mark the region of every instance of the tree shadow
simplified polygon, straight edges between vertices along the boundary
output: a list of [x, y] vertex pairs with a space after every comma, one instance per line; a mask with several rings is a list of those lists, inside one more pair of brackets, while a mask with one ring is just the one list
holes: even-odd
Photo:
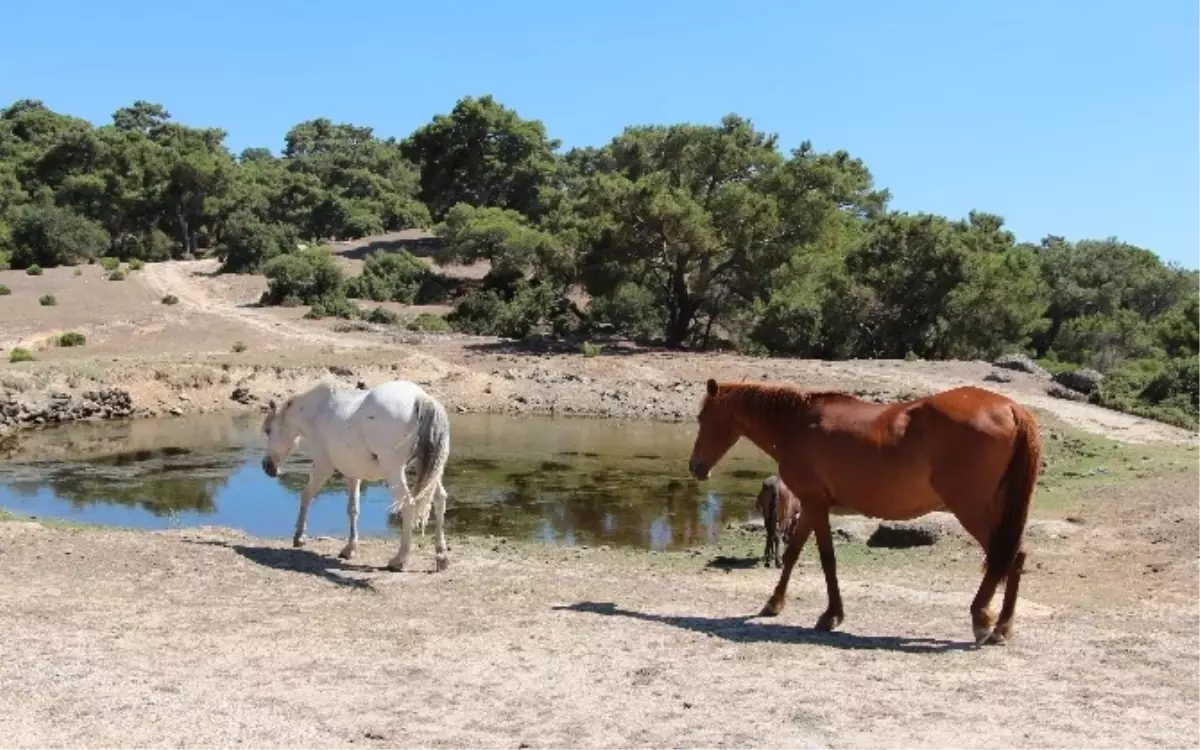
[[940, 639], [881, 636], [867, 636], [835, 631], [830, 632], [790, 625], [752, 621], [753, 616], [731, 617], [717, 617], [658, 615], [623, 609], [610, 602], [581, 602], [571, 605], [555, 606], [551, 609], [591, 613], [606, 616], [618, 616], [649, 622], [659, 623], [740, 643], [772, 643], [811, 644], [847, 650], [884, 650], [920, 654], [973, 650], [980, 648], [972, 641], [951, 641]]
[[213, 540], [198, 540], [191, 543], [228, 548], [256, 564], [273, 569], [306, 574], [321, 578], [337, 586], [375, 592], [375, 587], [370, 580], [343, 575], [337, 571], [356, 572], [375, 572], [386, 569], [373, 566], [349, 563], [337, 557], [331, 557], [301, 548], [256, 547]]

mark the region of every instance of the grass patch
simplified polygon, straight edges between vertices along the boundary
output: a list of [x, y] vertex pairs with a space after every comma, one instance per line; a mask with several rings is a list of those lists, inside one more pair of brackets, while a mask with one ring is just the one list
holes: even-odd
[[57, 306], [57, 301], [55, 295], [51, 294], [46, 294], [39, 297], [39, 304], [42, 306]]
[[26, 362], [35, 360], [33, 353], [28, 349], [20, 347], [16, 347], [10, 351], [9, 359], [10, 363]]
[[81, 333], [73, 331], [67, 331], [56, 338], [56, 345], [62, 347], [70, 347], [83, 346], [86, 342], [86, 336]]

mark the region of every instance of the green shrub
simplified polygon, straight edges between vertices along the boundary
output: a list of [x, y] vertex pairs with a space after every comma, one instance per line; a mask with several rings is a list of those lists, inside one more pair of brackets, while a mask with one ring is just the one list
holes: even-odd
[[244, 342], [239, 340], [234, 342], [232, 346], [232, 351], [235, 353], [241, 353], [247, 350], [247, 346]]
[[114, 238], [112, 252], [119, 257], [128, 259], [132, 270], [135, 261], [163, 261], [171, 258], [173, 251], [180, 247], [179, 242], [157, 228], [148, 232], [124, 234]]
[[519, 281], [511, 298], [506, 300], [502, 293], [495, 290], [477, 290], [466, 295], [446, 319], [454, 330], [475, 335], [490, 335], [518, 339], [529, 335], [547, 320], [553, 322], [559, 313], [557, 301], [558, 297], [548, 285]]
[[178, 297], [172, 294], [168, 294], [162, 298], [161, 303], [164, 305], [172, 306], [179, 303]]
[[32, 264], [27, 267], [26, 270], [27, 275], [32, 276], [39, 276], [43, 275], [43, 270], [41, 266], [36, 264]]
[[0, 296], [6, 296], [11, 294], [11, 289], [6, 285], [0, 283]]
[[31, 361], [35, 360], [33, 353], [27, 349], [19, 347], [16, 347], [10, 351], [9, 361], [12, 363]]
[[133, 271], [138, 271], [143, 269], [145, 265], [145, 262], [139, 259], [135, 258], [130, 260], [128, 264], [128, 270], [132, 272]]
[[330, 317], [352, 319], [360, 317], [362, 312], [354, 302], [339, 294], [332, 294], [313, 302], [309, 310], [304, 317], [308, 319], [320, 319]]
[[426, 280], [432, 275], [427, 265], [406, 251], [375, 253], [368, 258], [359, 276], [348, 280], [346, 294], [352, 298], [369, 299], [377, 302], [390, 301], [413, 304]]
[[106, 256], [99, 259], [100, 264], [104, 270], [109, 272], [117, 270], [120, 266], [120, 260], [114, 257]]
[[319, 248], [278, 256], [264, 266], [263, 273], [269, 281], [268, 288], [260, 301], [265, 305], [278, 305], [287, 298], [293, 297], [305, 304], [313, 305], [316, 301], [334, 297], [344, 297], [343, 274], [330, 253]]
[[123, 281], [126, 279], [126, 275], [123, 270], [117, 269], [109, 273], [107, 277], [109, 281]]
[[39, 299], [39, 304], [42, 306], [57, 306], [57, 301], [55, 295], [51, 294], [44, 294]]
[[386, 325], [394, 325], [400, 322], [401, 316], [397, 313], [380, 307], [376, 307], [369, 312], [364, 318], [367, 322]]
[[74, 277], [75, 276], [81, 276], [83, 272], [81, 268], [75, 268], [73, 272]]
[[1171, 360], [1153, 359], [1129, 360], [1110, 371], [1088, 398], [1091, 402], [1104, 407], [1137, 415], [1193, 430], [1200, 426], [1200, 363], [1195, 356]]
[[581, 354], [586, 358], [594, 357], [600, 354], [603, 348], [590, 342], [584, 342], [581, 346]]
[[449, 332], [451, 327], [444, 317], [428, 313], [422, 313], [413, 320], [407, 326], [408, 330], [432, 333], [440, 333]]
[[99, 255], [108, 249], [111, 243], [110, 235], [102, 226], [68, 209], [52, 205], [27, 205], [20, 208], [10, 230], [13, 249], [10, 262], [14, 268], [26, 268], [35, 265], [50, 267], [74, 264]]
[[57, 337], [56, 344], [61, 347], [70, 347], [83, 346], [86, 342], [86, 336], [80, 332], [68, 331]]
[[295, 252], [298, 240], [296, 230], [292, 227], [263, 221], [250, 213], [243, 211], [235, 214], [226, 222], [222, 241], [217, 254], [223, 260], [221, 269], [222, 273], [254, 273], [264, 268], [267, 263], [277, 257]]

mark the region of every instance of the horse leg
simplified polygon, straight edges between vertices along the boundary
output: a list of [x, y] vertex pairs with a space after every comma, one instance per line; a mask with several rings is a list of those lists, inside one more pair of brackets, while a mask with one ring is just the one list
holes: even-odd
[[343, 559], [351, 559], [357, 550], [358, 535], [358, 519], [360, 500], [360, 480], [352, 478], [349, 482], [347, 510], [349, 522], [349, 535], [347, 543], [338, 556]]
[[439, 572], [447, 569], [449, 565], [448, 549], [444, 535], [444, 516], [448, 494], [439, 480], [434, 496], [435, 532], [435, 552], [436, 568]]
[[769, 601], [760, 612], [760, 616], [776, 616], [783, 610], [786, 603], [786, 593], [791, 573], [803, 547], [812, 531], [812, 527], [808, 513], [802, 513], [797, 522], [791, 538], [783, 556], [783, 563], [780, 578]]
[[311, 502], [321, 487], [332, 475], [333, 471], [325, 466], [324, 462], [319, 462], [314, 459], [308, 482], [301, 494], [298, 515], [293, 540], [293, 547], [298, 548], [303, 547], [306, 540], [305, 536], [308, 510]]
[[777, 537], [776, 520], [773, 513], [769, 512], [764, 513], [764, 525], [766, 537], [764, 555], [764, 567], [770, 567], [773, 556], [778, 567], [779, 558]]
[[[812, 514], [812, 526], [818, 548], [820, 560], [827, 587], [827, 609], [819, 618], [816, 626], [817, 630], [829, 631], [840, 625], [844, 618], [844, 612], [836, 572], [836, 561], [829, 519], [829, 508], [825, 505]], [[811, 515], [807, 510], [805, 515]]]
[[1004, 598], [999, 616], [989, 642], [1000, 645], [1011, 639], [1012, 635], [1012, 624], [1021, 576], [1025, 559], [1025, 551], [1020, 551], [1016, 556], [1013, 563], [1008, 572]]
[[387, 569], [392, 571], [399, 572], [403, 571], [410, 552], [412, 533], [414, 523], [415, 509], [403, 470], [397, 472], [397, 479], [391, 481], [395, 503], [400, 507], [401, 523], [401, 541], [397, 554], [387, 563]]

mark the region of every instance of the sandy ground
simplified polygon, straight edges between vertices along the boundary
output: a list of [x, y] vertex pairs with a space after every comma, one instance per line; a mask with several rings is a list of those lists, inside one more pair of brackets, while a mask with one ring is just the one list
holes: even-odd
[[[326, 378], [370, 385], [398, 376], [422, 383], [456, 411], [550, 414], [676, 421], [692, 420], [706, 378], [785, 380], [816, 388], [837, 388], [875, 399], [897, 399], [969, 383], [994, 389], [1083, 429], [1131, 442], [1180, 441], [1196, 436], [1163, 424], [1049, 396], [1046, 381], [1022, 373], [1002, 372], [1010, 383], [984, 380], [997, 370], [986, 362], [909, 362], [893, 360], [834, 362], [755, 358], [726, 354], [688, 354], [640, 350], [614, 345], [598, 356], [518, 351], [500, 340], [456, 335], [419, 335], [400, 328], [332, 320], [304, 320], [304, 309], [259, 308], [254, 304], [265, 287], [263, 277], [217, 275], [215, 260], [150, 264], [119, 282], [107, 281], [100, 266], [48, 269], [38, 278], [14, 271], [0, 272], [13, 294], [0, 297], [0, 350], [22, 345], [35, 351], [38, 362], [0, 363], [0, 397], [45, 403], [55, 394], [75, 395], [99, 388], [118, 387], [129, 392], [138, 415], [182, 414], [257, 407]], [[85, 347], [59, 348], [52, 341], [63, 331], [79, 331], [88, 337]], [[47, 292], [57, 296], [56, 306], [38, 306], [36, 299]], [[160, 304], [166, 295], [176, 296], [178, 305]], [[459, 269], [457, 275], [478, 275], [479, 269]], [[352, 271], [361, 260], [342, 257]], [[430, 308], [406, 309], [410, 315]]]
[[1083, 505], [1084, 524], [1070, 538], [1031, 537], [1014, 642], [1000, 648], [971, 646], [967, 607], [978, 580], [979, 550], [957, 540], [913, 552], [838, 549], [847, 620], [835, 635], [810, 630], [825, 601], [814, 552], [807, 549], [786, 610], [776, 619], [746, 619], [767, 599], [777, 572], [760, 568], [709, 568], [709, 553], [650, 554], [451, 538], [452, 566], [436, 575], [428, 542], [414, 551], [413, 572], [392, 575], [380, 569], [394, 549], [382, 541], [368, 542], [352, 564], [335, 559], [341, 540], [317, 539], [304, 551], [218, 529], [146, 533], [0, 522], [0, 633], [0, 745], [7, 747], [463, 746], [472, 747], [1194, 747], [1200, 744], [1197, 624], [1197, 473], [1189, 472], [1096, 491]]

